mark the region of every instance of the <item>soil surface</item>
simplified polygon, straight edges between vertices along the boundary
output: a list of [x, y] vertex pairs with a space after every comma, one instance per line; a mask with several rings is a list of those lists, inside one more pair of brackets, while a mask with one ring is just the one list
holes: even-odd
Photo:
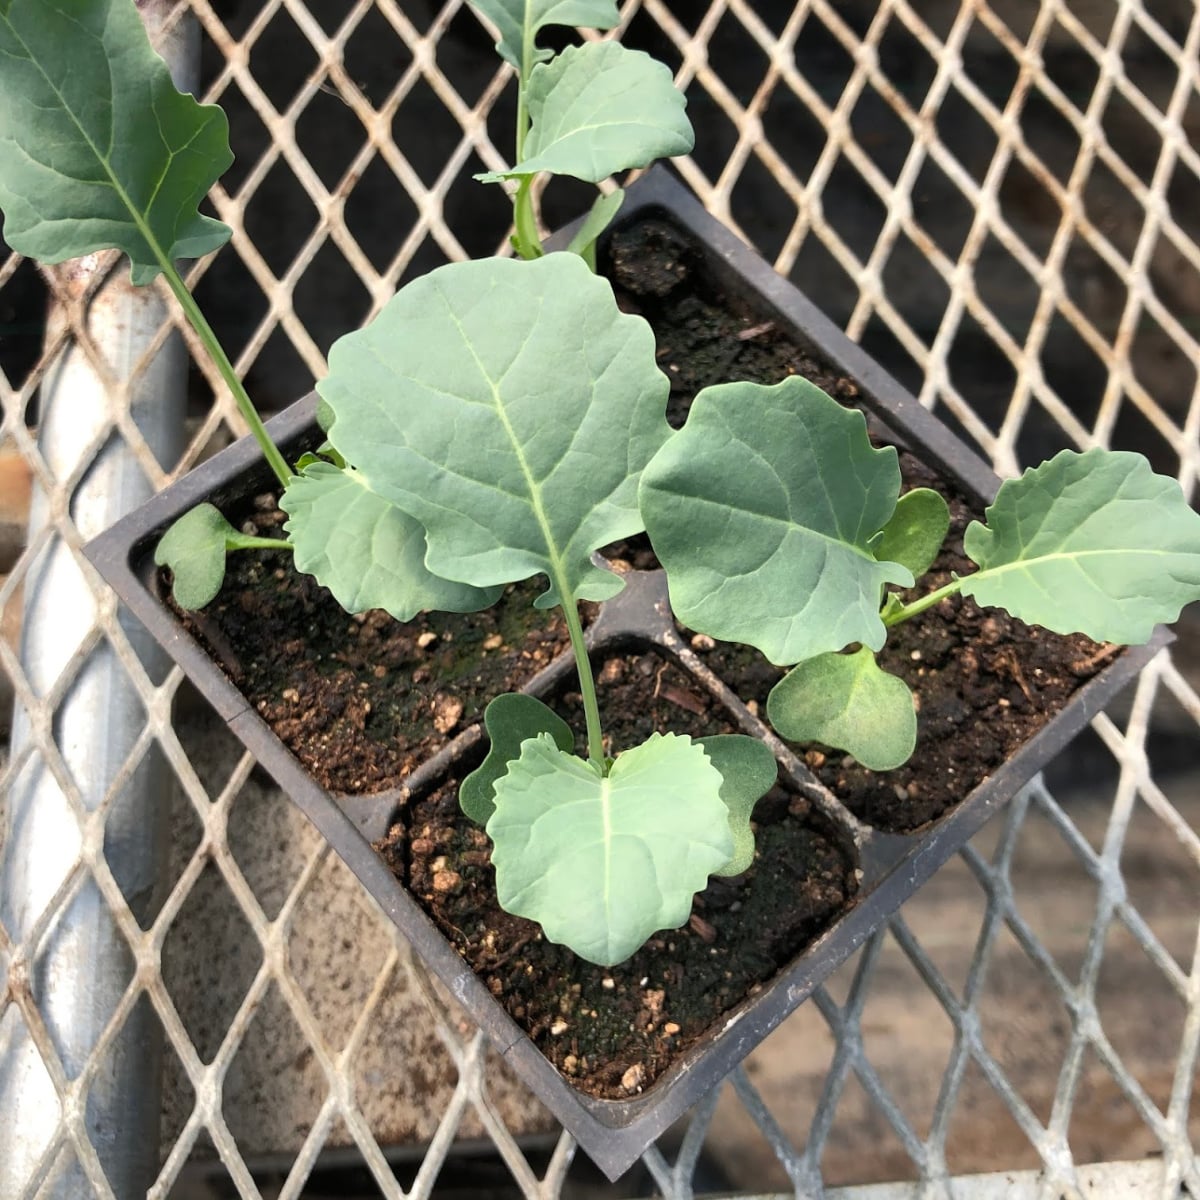
[[[220, 595], [201, 613], [179, 613], [267, 723], [324, 788], [358, 795], [396, 786], [450, 738], [478, 720], [491, 697], [520, 687], [570, 646], [561, 610], [534, 610], [532, 601], [543, 589], [535, 580], [509, 587], [496, 606], [475, 614], [426, 613], [411, 623], [400, 623], [381, 610], [349, 616], [326, 589], [273, 554], [233, 554]], [[281, 537], [285, 514], [277, 508], [275, 495], [266, 494], [229, 519], [245, 532]], [[583, 605], [584, 625], [591, 622], [596, 606]]]
[[[475, 764], [467, 760], [459, 773], [403, 811], [378, 849], [475, 970], [555, 1065], [584, 1092], [620, 1099], [642, 1092], [689, 1045], [818, 936], [855, 897], [859, 876], [846, 837], [778, 787], [756, 807], [757, 862], [742, 878], [714, 881], [696, 900], [689, 926], [657, 937], [620, 968], [600, 969], [543, 940], [538, 927], [496, 907], [488, 838], [457, 809], [457, 780]], [[477, 720], [490, 697], [520, 687], [569, 645], [560, 616], [532, 609], [537, 583], [512, 586], [497, 607], [474, 615], [431, 614], [405, 626], [378, 612], [349, 618], [322, 588], [266, 555], [239, 555], [216, 602], [187, 621], [282, 739], [324, 785], [338, 792], [369, 792], [397, 784], [452, 736]], [[880, 664], [919, 689], [919, 741], [911, 766], [877, 774], [822, 746], [799, 747], [810, 768], [860, 818], [887, 831], [915, 830], [957, 804], [1117, 652], [1079, 637], [1058, 637], [957, 597], [894, 629]], [[725, 298], [700, 269], [699, 253], [673, 228], [650, 220], [614, 238], [607, 265], [623, 309], [644, 315], [657, 332], [659, 364], [671, 381], [669, 421], [680, 425], [696, 392], [709, 384], [745, 379], [768, 383], [800, 373], [846, 403], [855, 403], [857, 386], [789, 342], [771, 322]], [[657, 728], [700, 735], [731, 730], [705, 691], [652, 652], [634, 652], [598, 665], [601, 708], [613, 749], [635, 744]], [[700, 636], [691, 640], [710, 668], [759, 711], [782, 672], [749, 648], [719, 644]], [[948, 545], [918, 590], [922, 594], [972, 567], [962, 556], [962, 531], [977, 513], [912, 455], [901, 453], [905, 487], [937, 486], [951, 505], [953, 523]], [[230, 518], [250, 532], [271, 534], [284, 520], [271, 496], [261, 496]], [[643, 570], [658, 565], [646, 539], [637, 537], [609, 549], [609, 556]], [[575, 729], [584, 729], [578, 694], [566, 689], [553, 701]], [[877, 442], [887, 432], [867, 416]]]

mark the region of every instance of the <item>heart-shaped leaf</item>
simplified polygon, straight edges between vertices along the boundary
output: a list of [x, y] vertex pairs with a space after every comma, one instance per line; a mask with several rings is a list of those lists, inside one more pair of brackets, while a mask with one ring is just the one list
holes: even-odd
[[4, 238], [15, 251], [51, 264], [114, 246], [130, 256], [132, 282], [145, 285], [175, 258], [200, 257], [220, 247], [231, 236], [229, 227], [198, 212], [199, 202], [232, 161], [225, 115], [217, 106], [203, 106], [175, 89], [165, 63], [152, 49], [133, 2], [123, 0], [60, 3], [0, 0], [0, 206], [5, 212]]
[[913, 697], [904, 681], [881, 670], [870, 650], [863, 648], [851, 654], [824, 654], [801, 663], [776, 684], [768, 698], [768, 720], [783, 737], [800, 742], [817, 741], [848, 752], [869, 770], [891, 770], [907, 761], [915, 747], [917, 727]]
[[419, 522], [373, 490], [359, 472], [319, 460], [306, 464], [301, 475], [292, 478], [280, 500], [280, 507], [290, 515], [285, 527], [293, 544], [296, 569], [315, 577], [348, 613], [357, 613], [379, 608], [401, 621], [409, 621], [422, 611], [472, 612], [487, 607], [498, 600], [503, 588], [480, 589], [438, 577], [425, 568], [426, 536]]
[[527, 76], [535, 63], [549, 56], [549, 51], [535, 49], [536, 34], [546, 25], [561, 25], [608, 30], [619, 23], [616, 0], [471, 0], [472, 5], [496, 26], [501, 36], [496, 48], [501, 57]]
[[219, 592], [224, 578], [227, 548], [230, 540], [238, 538], [237, 531], [212, 504], [203, 503], [190, 510], [173, 523], [157, 544], [154, 555], [156, 565], [168, 567], [173, 572], [172, 594], [180, 608], [191, 611], [202, 608], [213, 600]]
[[546, 574], [551, 584], [538, 606], [613, 596], [624, 585], [618, 576], [591, 563], [593, 550], [643, 529], [637, 506], [637, 482], [642, 467], [670, 434], [664, 414], [669, 383], [655, 365], [653, 336], [645, 321], [619, 312], [610, 286], [573, 254], [555, 253], [531, 263], [496, 259], [451, 264], [402, 288], [368, 327], [340, 339], [331, 350], [329, 375], [317, 386], [334, 414], [329, 439], [377, 492], [413, 515], [427, 530], [427, 567], [437, 575], [483, 588]]
[[777, 782], [778, 766], [772, 753], [765, 743], [756, 738], [743, 735], [714, 735], [697, 739], [713, 765], [722, 776], [720, 798], [727, 808], [734, 849], [731, 860], [713, 874], [733, 877], [745, 871], [753, 864], [755, 844], [750, 822], [755, 804]]
[[458, 801], [464, 813], [479, 825], [485, 825], [495, 811], [494, 785], [507, 771], [510, 763], [520, 757], [522, 742], [546, 733], [560, 750], [570, 753], [574, 746], [574, 735], [570, 727], [552, 710], [538, 699], [523, 693], [504, 693], [492, 699], [484, 711], [484, 723], [490, 742], [489, 750], [482, 764], [461, 782]]
[[886, 632], [878, 614], [880, 591], [888, 582], [911, 587], [914, 578], [904, 565], [877, 561], [869, 543], [893, 515], [901, 481], [896, 450], [871, 447], [862, 413], [844, 408], [806, 380], [794, 376], [772, 387], [741, 382], [707, 388], [695, 399], [687, 422], [644, 469], [640, 492], [641, 511], [655, 550], [666, 569], [673, 610], [683, 623], [716, 638], [753, 644], [775, 663], [792, 663], [857, 641], [879, 649]]
[[477, 176], [487, 183], [546, 171], [595, 183], [626, 169], [643, 166], [657, 159], [690, 152], [695, 138], [684, 110], [687, 101], [674, 84], [670, 70], [643, 52], [630, 50], [616, 42], [608, 41], [567, 48], [550, 62], [539, 64], [529, 77], [527, 96], [531, 125], [524, 143], [522, 160], [507, 171]]
[[1200, 515], [1190, 509], [1176, 480], [1154, 474], [1143, 456], [1128, 452], [1093, 449], [1083, 453], [1064, 451], [1014, 480], [1005, 481], [985, 515], [986, 525], [973, 521], [964, 535], [964, 551], [982, 569], [963, 578], [961, 590], [982, 605], [1001, 607], [1021, 619], [1061, 633], [1081, 632], [1097, 640], [1137, 645], [1149, 639], [1156, 623], [1176, 620], [1183, 605], [1200, 598]]
[[720, 797], [722, 778], [701, 747], [685, 736], [654, 734], [648, 741], [619, 755], [605, 778], [591, 764], [560, 750], [548, 734], [524, 741], [520, 757], [495, 784], [495, 812], [486, 826], [492, 841], [498, 900], [505, 910], [540, 923], [548, 940], [565, 945], [590, 962], [610, 966], [629, 958], [656, 930], [679, 927], [688, 919], [694, 894], [730, 859], [733, 849], [728, 810]]
[[947, 536], [950, 520], [949, 509], [943, 497], [932, 489], [921, 488], [912, 490], [900, 497], [892, 517], [872, 544], [877, 560], [896, 562], [908, 568], [916, 579], [925, 574], [936, 558]]

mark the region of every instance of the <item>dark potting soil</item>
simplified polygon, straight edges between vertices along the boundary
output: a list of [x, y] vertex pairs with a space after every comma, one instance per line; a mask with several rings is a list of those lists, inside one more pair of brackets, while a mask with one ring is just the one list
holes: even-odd
[[[716, 878], [694, 900], [690, 924], [655, 936], [629, 960], [611, 969], [594, 965], [545, 940], [538, 925], [505, 912], [497, 905], [489, 839], [458, 808], [458, 775], [412, 805], [377, 848], [488, 987], [551, 1062], [581, 1090], [601, 1098], [627, 1098], [642, 1091], [727, 1011], [756, 990], [827, 926], [850, 902], [858, 887], [854, 856], [805, 799], [776, 788], [756, 806], [757, 856], [753, 869], [734, 879]], [[736, 732], [716, 703], [679, 669], [651, 651], [608, 658], [597, 671], [598, 698], [615, 745], [636, 745], [657, 730], [702, 735]], [[551, 703], [577, 729], [583, 720], [579, 695], [568, 690]]]
[[[544, 941], [535, 925], [497, 909], [486, 835], [462, 816], [456, 802], [457, 777], [410, 803], [378, 848], [474, 969], [555, 1065], [584, 1092], [619, 1099], [643, 1090], [691, 1043], [819, 935], [854, 898], [859, 879], [853, 857], [806, 801], [776, 788], [755, 810], [757, 859], [744, 877], [711, 880], [685, 929], [661, 934], [618, 969], [597, 968]], [[560, 616], [532, 609], [537, 583], [513, 586], [494, 609], [466, 616], [433, 613], [405, 626], [378, 612], [349, 618], [322, 588], [270, 555], [236, 555], [220, 597], [188, 622], [266, 720], [323, 785], [359, 794], [395, 785], [455, 734], [477, 721], [491, 696], [519, 688], [569, 645]], [[1117, 652], [1079, 637], [1061, 638], [957, 598], [893, 630], [880, 663], [920, 691], [919, 743], [911, 765], [878, 775], [819, 745], [799, 748], [812, 769], [859, 817], [888, 831], [914, 830], [958, 803]], [[656, 330], [659, 363], [671, 382], [668, 420], [680, 426], [696, 391], [713, 383], [745, 379], [768, 383], [799, 373], [851, 405], [858, 388], [789, 342], [769, 321], [723, 296], [702, 270], [700, 252], [671, 227], [649, 220], [614, 238], [607, 264], [623, 308], [644, 315]], [[636, 744], [656, 728], [701, 735], [730, 729], [706, 692], [656, 655], [637, 652], [607, 661], [599, 671], [600, 707], [615, 748]], [[720, 644], [684, 630], [709, 667], [760, 712], [780, 672], [750, 648]], [[905, 486], [938, 486], [952, 506], [953, 532], [922, 593], [971, 567], [961, 555], [961, 533], [972, 516], [968, 504], [909, 454], [901, 454]], [[267, 495], [230, 517], [259, 533], [275, 533], [284, 518]], [[610, 549], [610, 555], [642, 570], [658, 565], [646, 539], [637, 537]], [[575, 729], [583, 730], [578, 695], [567, 689], [554, 701]], [[873, 437], [887, 436], [869, 416]]]
[[[201, 613], [179, 613], [267, 723], [321, 785], [335, 792], [362, 794], [394, 787], [456, 734], [478, 721], [491, 697], [518, 688], [570, 646], [561, 610], [534, 610], [532, 601], [543, 589], [535, 580], [509, 587], [496, 606], [475, 614], [426, 613], [411, 623], [399, 623], [380, 609], [350, 617], [312, 577], [300, 574], [280, 555], [254, 553], [231, 555], [222, 591]], [[268, 493], [228, 517], [238, 528], [264, 536], [281, 536], [285, 516]], [[594, 617], [595, 605], [582, 606], [585, 626]]]

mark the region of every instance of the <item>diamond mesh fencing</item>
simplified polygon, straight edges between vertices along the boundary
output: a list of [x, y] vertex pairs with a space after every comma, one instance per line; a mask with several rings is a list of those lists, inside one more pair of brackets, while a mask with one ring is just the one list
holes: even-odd
[[[1193, 611], [1128, 695], [946, 868], [619, 1185], [602, 1192], [567, 1136], [504, 1069], [341, 864], [173, 669], [157, 661], [80, 555], [80, 545], [128, 504], [179, 476], [243, 431], [231, 397], [197, 352], [186, 391], [163, 416], [161, 376], [194, 340], [163, 292], [135, 299], [110, 255], [44, 272], [11, 253], [0, 262], [1, 674], [15, 709], [0, 794], [11, 807], [35, 785], [55, 862], [14, 864], [12, 820], [5, 871], [28, 874], [22, 903], [0, 906], [0, 1096], [42, 1114], [5, 1196], [127, 1196], [129, 1163], [141, 1163], [153, 1196], [568, 1196], [777, 1192], [813, 1198], [844, 1184], [910, 1180], [912, 1196], [1124, 1196], [1132, 1178], [1148, 1197], [1200, 1196], [1200, 1119], [1193, 1104], [1200, 1026], [1200, 622]], [[615, 36], [668, 62], [688, 96], [698, 148], [675, 166], [708, 209], [736, 229], [1006, 475], [1065, 446], [1111, 445], [1140, 450], [1196, 500], [1200, 448], [1200, 6], [1167, 0], [781, 2], [626, 0]], [[187, 0], [145, 5], [163, 39], [199, 39], [200, 92], [227, 108], [237, 163], [211, 194], [212, 211], [234, 229], [231, 246], [190, 270], [193, 289], [261, 408], [273, 412], [309, 389], [335, 336], [363, 324], [403, 282], [445, 261], [506, 251], [506, 205], [470, 175], [505, 165], [516, 103], [487, 31], [462, 0]], [[139, 1145], [94, 1119], [102, 1095], [137, 1087], [127, 1106]], [[85, 373], [95, 412], [54, 418], [49, 398]], [[121, 732], [86, 751], [74, 709], [82, 697]], [[583, 209], [588, 190], [561, 185], [544, 198], [550, 227]], [[71, 933], [105, 949], [102, 977], [81, 975]], [[55, 620], [48, 647], [32, 650], [35, 626]], [[147, 823], [132, 797], [150, 794], [156, 816]], [[44, 607], [51, 577], [63, 622]]]

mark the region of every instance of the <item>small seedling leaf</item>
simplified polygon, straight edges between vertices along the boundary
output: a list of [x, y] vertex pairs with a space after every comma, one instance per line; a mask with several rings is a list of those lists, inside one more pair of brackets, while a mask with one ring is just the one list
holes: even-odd
[[195, 507], [176, 520], [159, 541], [154, 554], [154, 563], [171, 569], [173, 576], [172, 593], [177, 604], [185, 610], [193, 611], [204, 607], [218, 595], [224, 579], [227, 546], [230, 539], [237, 537], [237, 532], [213, 505], [205, 503]]
[[1083, 453], [1064, 451], [1018, 478], [1003, 483], [982, 524], [974, 521], [965, 532], [964, 549], [981, 570], [962, 579], [962, 592], [985, 606], [999, 606], [1021, 619], [1061, 633], [1081, 632], [1096, 640], [1135, 645], [1149, 640], [1156, 623], [1176, 620], [1183, 605], [1200, 598], [1200, 515], [1190, 509], [1176, 480], [1154, 474], [1143, 457], [1130, 452], [1093, 449]]
[[644, 166], [657, 159], [689, 153], [695, 138], [685, 112], [686, 99], [675, 86], [669, 69], [643, 52], [630, 50], [616, 42], [608, 41], [567, 48], [548, 63], [541, 63], [532, 71], [527, 88], [531, 123], [522, 160], [507, 171], [478, 176], [487, 183], [546, 171], [595, 183], [628, 168]]
[[715, 735], [698, 739], [713, 765], [723, 777], [719, 796], [726, 806], [734, 849], [731, 860], [713, 874], [733, 877], [745, 871], [753, 864], [755, 843], [750, 821], [756, 803], [776, 783], [779, 769], [773, 754], [766, 744], [757, 738], [741, 735]]
[[781, 735], [796, 742], [819, 742], [848, 752], [870, 771], [890, 770], [906, 762], [915, 748], [917, 726], [913, 697], [904, 681], [881, 670], [870, 650], [865, 647], [851, 654], [824, 654], [801, 663], [773, 687], [768, 699], [768, 720]]
[[229, 227], [198, 212], [198, 204], [232, 161], [224, 112], [175, 90], [165, 63], [152, 49], [133, 2], [123, 0], [59, 3], [0, 0], [0, 207], [5, 212], [4, 238], [15, 251], [51, 264], [113, 247], [129, 255], [133, 284], [148, 284], [172, 259], [199, 257], [219, 248], [231, 236]]
[[357, 613], [379, 608], [401, 621], [409, 621], [422, 611], [472, 612], [489, 606], [499, 598], [502, 588], [481, 589], [435, 576], [425, 566], [426, 540], [419, 522], [373, 490], [360, 473], [319, 459], [305, 466], [302, 474], [292, 478], [279, 503], [290, 518], [285, 526], [293, 546], [297, 569], [318, 579], [348, 613]]
[[873, 449], [862, 414], [843, 407], [806, 380], [793, 376], [772, 388], [743, 382], [707, 388], [696, 398], [684, 429], [677, 431], [644, 471], [640, 492], [642, 513], [655, 550], [666, 569], [673, 610], [684, 624], [717, 638], [755, 645], [774, 663], [792, 663], [857, 641], [879, 649], [886, 634], [878, 613], [882, 586], [891, 583], [912, 587], [913, 577], [905, 566], [875, 559], [869, 542], [892, 517], [901, 482], [895, 449]]
[[547, 25], [562, 25], [607, 30], [620, 23], [616, 0], [471, 0], [472, 5], [496, 26], [501, 36], [495, 47], [502, 58], [520, 71], [532, 69], [533, 63], [549, 57], [550, 51], [534, 49], [532, 62], [522, 62], [526, 40], [532, 48], [538, 31]]
[[657, 930], [680, 927], [689, 917], [693, 897], [733, 854], [728, 810], [720, 797], [721, 776], [701, 747], [685, 736], [655, 734], [646, 742], [619, 755], [606, 778], [591, 764], [560, 750], [548, 734], [524, 741], [520, 757], [495, 784], [495, 812], [488, 822], [499, 901], [506, 911], [537, 921], [550, 941], [566, 945], [587, 961], [608, 966], [626, 960]]
[[670, 434], [665, 417], [668, 382], [655, 366], [652, 332], [642, 319], [620, 313], [608, 282], [593, 275], [577, 255], [558, 252], [529, 263], [498, 259], [451, 264], [402, 288], [368, 327], [340, 339], [331, 350], [329, 375], [317, 386], [335, 414], [329, 437], [340, 452], [361, 471], [372, 489], [414, 516], [427, 530], [427, 567], [441, 577], [485, 588], [545, 573], [551, 582], [538, 607], [611, 597], [623, 587], [620, 577], [591, 563], [592, 551], [643, 529], [636, 502], [639, 471]]
[[346, 463], [328, 441], [325, 441], [313, 451], [306, 452], [296, 461], [295, 468], [297, 473], [303, 472], [306, 468], [316, 463], [330, 463], [337, 468], [341, 469], [346, 467]]
[[327, 433], [332, 424], [333, 418], [333, 413], [324, 399], [319, 397], [316, 408], [316, 419], [318, 426], [322, 432]]
[[495, 811], [494, 784], [507, 772], [510, 763], [520, 757], [522, 742], [546, 733], [560, 750], [570, 754], [574, 747], [574, 736], [569, 726], [552, 710], [535, 697], [522, 693], [504, 693], [492, 699], [484, 711], [484, 724], [491, 744], [484, 762], [464, 779], [460, 787], [459, 802], [464, 814], [483, 827]]
[[895, 512], [872, 545], [877, 560], [901, 563], [918, 579], [928, 571], [944, 543], [949, 529], [950, 517], [948, 506], [940, 494], [932, 489], [921, 488], [912, 490], [900, 497]]

